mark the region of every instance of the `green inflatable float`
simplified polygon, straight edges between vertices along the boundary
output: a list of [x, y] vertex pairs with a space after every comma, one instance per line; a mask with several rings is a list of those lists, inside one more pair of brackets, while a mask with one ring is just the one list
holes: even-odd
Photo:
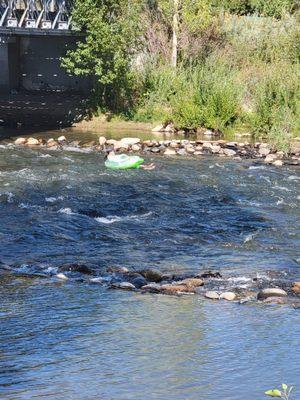
[[105, 166], [110, 169], [114, 170], [118, 170], [135, 169], [139, 168], [140, 166], [144, 161], [144, 159], [138, 156], [129, 156], [125, 154], [120, 154], [122, 155], [115, 155], [111, 157], [108, 158], [105, 162]]

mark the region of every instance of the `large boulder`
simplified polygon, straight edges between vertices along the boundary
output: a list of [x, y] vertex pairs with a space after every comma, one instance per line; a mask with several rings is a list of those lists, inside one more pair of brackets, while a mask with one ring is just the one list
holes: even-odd
[[27, 145], [30, 146], [35, 146], [40, 145], [40, 143], [38, 139], [34, 138], [32, 138], [32, 137], [27, 140]]
[[124, 145], [130, 146], [138, 144], [141, 142], [141, 139], [137, 138], [126, 137], [121, 139], [121, 143]]
[[161, 292], [161, 286], [159, 284], [155, 283], [151, 283], [146, 285], [141, 288], [143, 291], [153, 293], [157, 293]]
[[102, 136], [100, 136], [99, 139], [99, 144], [100, 146], [104, 146], [105, 145], [107, 141], [106, 137]]
[[159, 125], [157, 126], [152, 129], [152, 132], [163, 132], [164, 130], [164, 125]]
[[20, 137], [22, 138], [17, 138], [14, 143], [16, 144], [14, 145], [22, 145], [26, 144], [27, 140], [26, 138]]
[[179, 281], [176, 282], [177, 285], [183, 285], [192, 288], [203, 286], [204, 284], [203, 280], [199, 278], [189, 278]]
[[163, 275], [159, 270], [155, 269], [148, 269], [140, 271], [140, 273], [147, 281], [157, 283], [161, 282], [162, 280]]
[[174, 149], [170, 148], [167, 148], [164, 153], [164, 155], [169, 156], [173, 156], [177, 154], [177, 153]]
[[258, 151], [261, 156], [265, 157], [271, 153], [271, 150], [268, 144], [267, 144], [264, 143], [259, 146], [259, 151]]
[[259, 300], [264, 300], [268, 298], [269, 297], [283, 297], [287, 296], [287, 292], [282, 289], [278, 288], [267, 288], [262, 290], [258, 293], [257, 298]]
[[185, 293], [195, 293], [195, 292], [194, 288], [183, 285], [178, 285], [166, 284], [161, 286], [162, 293], [171, 295], [175, 295]]
[[116, 289], [129, 290], [129, 291], [136, 290], [136, 288], [132, 283], [128, 282], [122, 282], [118, 283], [119, 282], [111, 284], [111, 287]]
[[232, 157], [236, 155], [236, 151], [232, 149], [226, 148], [224, 149], [223, 150], [223, 154], [225, 154], [225, 156], [230, 157]]
[[131, 282], [136, 288], [140, 289], [145, 286], [147, 285], [147, 283], [146, 279], [142, 276], [137, 276], [131, 280]]
[[215, 300], [219, 300], [220, 298], [219, 294], [217, 292], [213, 291], [209, 291], [205, 293], [205, 297], [209, 299]]
[[236, 294], [233, 292], [223, 292], [222, 294], [221, 292], [220, 299], [223, 299], [229, 301], [234, 301], [236, 298]]

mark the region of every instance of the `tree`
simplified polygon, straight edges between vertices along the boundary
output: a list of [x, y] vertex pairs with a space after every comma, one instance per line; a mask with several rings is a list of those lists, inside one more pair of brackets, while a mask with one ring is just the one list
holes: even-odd
[[211, 16], [210, 2], [207, 0], [157, 0], [157, 10], [161, 12], [164, 18], [164, 22], [168, 24], [172, 39], [171, 52], [171, 58], [170, 62], [173, 67], [176, 68], [178, 62], [178, 58], [183, 55], [184, 48], [192, 43], [193, 38], [201, 36], [202, 32], [207, 28], [211, 20]]
[[75, 49], [69, 49], [62, 61], [62, 66], [66, 69], [68, 73], [76, 75], [88, 75], [92, 76], [96, 79], [97, 87], [97, 96], [102, 96], [102, 104], [107, 104], [113, 108], [118, 108], [117, 99], [121, 99], [120, 92], [125, 92], [129, 82], [132, 78], [131, 65], [134, 54], [139, 45], [140, 31], [138, 15], [141, 6], [139, 0], [76, 0], [74, 5], [73, 16], [73, 21], [78, 30], [84, 32], [84, 36], [78, 41]]

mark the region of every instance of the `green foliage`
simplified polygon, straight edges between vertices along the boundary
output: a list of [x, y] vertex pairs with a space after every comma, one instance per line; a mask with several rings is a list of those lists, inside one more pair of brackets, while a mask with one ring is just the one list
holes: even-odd
[[124, 99], [132, 89], [133, 75], [131, 68], [133, 56], [133, 49], [138, 47], [139, 25], [138, 20], [139, 2], [134, 0], [129, 1], [125, 0], [75, 0], [73, 16], [74, 22], [79, 30], [85, 32], [85, 37], [78, 41], [76, 48], [68, 51], [62, 62], [63, 67], [71, 74], [78, 75], [89, 75], [95, 77], [95, 94], [101, 104], [109, 106], [113, 108], [118, 108], [118, 102], [116, 98], [120, 99], [122, 104]]
[[286, 13], [291, 13], [299, 9], [299, 0], [213, 0], [213, 6], [217, 9], [222, 9], [233, 14], [244, 15], [256, 14], [262, 16], [269, 16], [279, 18]]
[[170, 67], [172, 40], [172, 19], [174, 12], [174, 1], [168, 0], [75, 0], [74, 20], [78, 28], [87, 33], [78, 43], [75, 49], [70, 49], [62, 63], [69, 73], [77, 75], [92, 75], [95, 81], [92, 99], [92, 110], [109, 111], [139, 121], [174, 122], [178, 128], [194, 129], [200, 126], [220, 131], [234, 132], [235, 127], [243, 127], [258, 137], [265, 137], [278, 148], [288, 151], [291, 138], [300, 132], [300, 68], [300, 47], [299, 0], [184, 0], [179, 0], [178, 67], [176, 71]]
[[[271, 70], [272, 74], [266, 77], [256, 86], [255, 101], [255, 110], [253, 122], [255, 132], [259, 135], [266, 135], [277, 147], [286, 148], [290, 139], [296, 131], [296, 122], [299, 115], [300, 107], [300, 98], [299, 69], [295, 68], [288, 71], [280, 68]], [[285, 74], [285, 80], [281, 79]]]
[[[156, 109], [165, 110], [166, 119], [173, 120], [178, 128], [185, 128], [194, 129], [202, 125], [213, 129], [222, 131], [226, 126], [237, 118], [239, 107], [239, 94], [238, 87], [234, 81], [234, 76], [220, 65], [208, 66], [204, 65], [189, 69], [183, 68], [179, 69], [175, 76], [174, 71], [167, 68], [163, 68], [157, 71], [152, 71], [146, 78], [147, 86], [147, 90], [144, 95], [140, 108], [144, 111], [142, 115], [146, 114], [150, 117], [152, 111]], [[139, 110], [135, 116], [140, 120], [141, 113]]]

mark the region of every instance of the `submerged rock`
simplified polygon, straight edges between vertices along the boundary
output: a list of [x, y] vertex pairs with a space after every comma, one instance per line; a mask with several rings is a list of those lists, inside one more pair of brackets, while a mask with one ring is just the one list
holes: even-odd
[[154, 282], [157, 283], [162, 281], [163, 274], [160, 271], [156, 269], [148, 269], [140, 271], [140, 273], [146, 280], [150, 282]]
[[66, 275], [62, 273], [59, 273], [55, 276], [59, 279], [64, 280], [68, 280], [69, 279]]
[[268, 298], [269, 297], [283, 297], [287, 296], [287, 292], [282, 289], [278, 288], [267, 288], [262, 290], [258, 293], [257, 298], [259, 300], [264, 300]]
[[59, 267], [58, 270], [60, 272], [77, 272], [83, 274], [90, 275], [94, 274], [93, 273], [92, 269], [87, 266], [83, 264], [67, 264]]
[[108, 273], [127, 273], [129, 272], [128, 268], [124, 267], [108, 267], [107, 270]]
[[136, 276], [131, 282], [136, 288], [140, 289], [146, 285], [147, 285], [147, 280], [142, 276]]
[[205, 293], [205, 297], [209, 299], [215, 300], [219, 300], [220, 298], [219, 294], [217, 292], [213, 291], [209, 291]]
[[165, 294], [176, 295], [176, 294], [189, 293], [195, 293], [195, 292], [194, 288], [186, 286], [187, 285], [181, 285], [175, 284], [177, 285], [170, 284], [166, 284], [161, 286], [161, 292]]
[[159, 284], [155, 283], [151, 283], [149, 284], [148, 284], [142, 287], [141, 289], [144, 291], [152, 293], [159, 293], [161, 290], [161, 286]]
[[286, 304], [286, 298], [282, 297], [274, 296], [270, 296], [272, 297], [269, 297], [263, 300], [264, 303], [273, 304]]
[[221, 279], [222, 277], [222, 276], [219, 272], [207, 271], [201, 274], [200, 275], [201, 278], [206, 279], [210, 278], [217, 279]]
[[189, 278], [176, 282], [177, 285], [184, 285], [191, 288], [199, 287], [204, 285], [204, 283], [202, 279], [198, 278]]
[[136, 288], [132, 283], [128, 282], [122, 282], [118, 283], [115, 283], [111, 284], [111, 288], [113, 288], [125, 290], [136, 290]]

